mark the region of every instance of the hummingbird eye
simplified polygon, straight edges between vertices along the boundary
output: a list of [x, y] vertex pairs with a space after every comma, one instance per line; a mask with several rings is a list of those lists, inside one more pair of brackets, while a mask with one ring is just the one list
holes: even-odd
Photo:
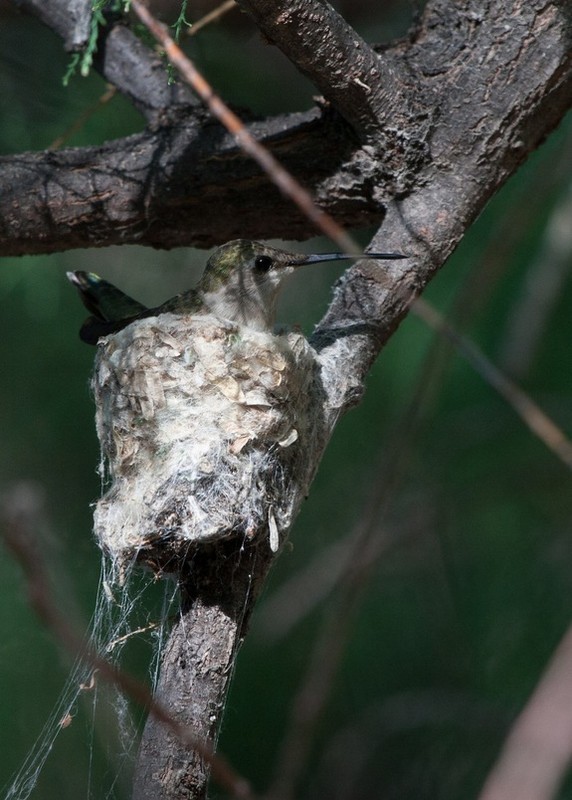
[[273, 264], [273, 259], [268, 256], [263, 255], [255, 257], [254, 266], [257, 272], [264, 273], [269, 271]]

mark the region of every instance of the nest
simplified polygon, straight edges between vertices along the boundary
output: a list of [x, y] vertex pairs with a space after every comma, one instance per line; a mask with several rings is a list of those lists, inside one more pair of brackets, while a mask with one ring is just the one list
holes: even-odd
[[93, 384], [97, 408], [96, 425], [111, 484], [95, 509], [95, 533], [101, 548], [122, 568], [134, 562], [144, 563], [159, 571], [176, 572], [191, 548], [235, 536], [252, 537], [266, 534], [271, 548], [277, 551], [290, 526], [295, 510], [311, 479], [317, 386], [315, 354], [304, 337], [296, 332], [278, 336], [228, 324], [208, 315], [195, 317], [166, 314], [136, 322], [99, 345]]

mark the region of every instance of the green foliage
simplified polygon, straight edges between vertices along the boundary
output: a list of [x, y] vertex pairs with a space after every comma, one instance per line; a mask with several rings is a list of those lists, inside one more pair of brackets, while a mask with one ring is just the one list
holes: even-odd
[[85, 78], [89, 75], [97, 48], [97, 44], [101, 29], [106, 23], [105, 13], [119, 13], [126, 14], [129, 10], [131, 0], [97, 0], [93, 0], [90, 28], [90, 34], [86, 45], [82, 52], [73, 53], [63, 78], [63, 85], [67, 87], [71, 79], [76, 73], [79, 67], [80, 75]]
[[[176, 42], [180, 42], [182, 32], [186, 28], [191, 28], [192, 24], [186, 19], [188, 0], [182, 0], [180, 12], [176, 20], [171, 27], [174, 29], [174, 39]], [[177, 74], [175, 69], [171, 63], [167, 63], [167, 68], [168, 80], [169, 84], [173, 84], [176, 80]]]
[[182, 0], [181, 5], [181, 9], [179, 15], [176, 20], [172, 26], [174, 30], [174, 37], [177, 42], [180, 41], [181, 33], [186, 27], [191, 28], [192, 24], [186, 19], [188, 0]]
[[[72, 54], [62, 80], [64, 87], [68, 86], [71, 79], [79, 72], [82, 77], [87, 77], [90, 73], [97, 48], [97, 44], [102, 27], [106, 25], [106, 14], [119, 14], [126, 15], [129, 11], [131, 0], [93, 0], [90, 33], [87, 44], [83, 50]], [[191, 28], [192, 24], [186, 19], [188, 0], [181, 0], [181, 6], [179, 14], [172, 26], [174, 33], [175, 42], [180, 42], [182, 32], [186, 27]], [[152, 45], [154, 41], [146, 27], [141, 25], [136, 25], [132, 28], [142, 39]], [[176, 81], [176, 72], [169, 62], [166, 66], [167, 78], [170, 85]]]

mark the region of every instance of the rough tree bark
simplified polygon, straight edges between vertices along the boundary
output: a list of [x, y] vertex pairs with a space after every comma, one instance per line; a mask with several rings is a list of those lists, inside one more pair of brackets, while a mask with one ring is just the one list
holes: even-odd
[[[572, 7], [568, 0], [430, 0], [418, 26], [407, 39], [382, 50], [366, 44], [324, 0], [238, 0], [267, 37], [318, 87], [326, 99], [317, 110], [249, 123], [252, 131], [313, 191], [318, 202], [346, 226], [383, 221], [372, 243], [373, 249], [404, 250], [412, 259], [389, 265], [382, 280], [359, 263], [347, 272], [336, 287], [330, 308], [312, 338], [327, 399], [324, 408], [324, 447], [340, 415], [359, 400], [369, 367], [417, 295], [445, 261], [491, 196], [557, 124], [572, 103]], [[0, 240], [6, 254], [45, 252], [122, 242], [157, 246], [208, 245], [237, 236], [302, 238], [316, 232], [240, 152], [227, 134], [198, 107], [185, 89], [166, 89], [153, 55], [118, 21], [109, 25], [100, 44], [97, 68], [131, 98], [147, 119], [148, 127], [139, 134], [98, 147], [19, 155], [1, 159]], [[165, 654], [159, 696], [202, 735], [215, 741], [232, 666], [254, 604], [273, 558], [264, 535], [240, 547], [232, 542], [202, 550], [189, 562], [182, 615]], [[205, 797], [207, 770], [150, 721], [144, 736], [136, 784], [136, 798]], [[42, 16], [69, 43], [81, 39], [65, 11], [70, 0], [52, 0], [50, 13]], [[18, 5], [36, 14], [45, 4], [40, 0], [18, 0]]]

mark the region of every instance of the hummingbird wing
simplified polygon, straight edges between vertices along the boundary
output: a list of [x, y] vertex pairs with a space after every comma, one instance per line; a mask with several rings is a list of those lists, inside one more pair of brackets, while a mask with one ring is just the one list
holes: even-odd
[[83, 271], [67, 272], [68, 279], [75, 286], [84, 305], [92, 315], [83, 324], [80, 330], [80, 338], [86, 343], [95, 345], [100, 337], [117, 331], [125, 327], [136, 318], [148, 311], [147, 307], [126, 294], [112, 284], [93, 273], [88, 273]]

